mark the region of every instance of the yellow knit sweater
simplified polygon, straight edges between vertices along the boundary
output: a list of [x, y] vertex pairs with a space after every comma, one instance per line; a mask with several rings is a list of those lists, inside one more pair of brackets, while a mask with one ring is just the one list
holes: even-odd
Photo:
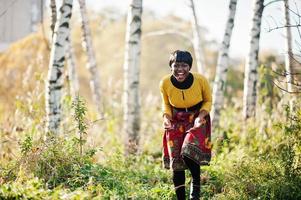
[[207, 79], [203, 76], [197, 73], [192, 73], [193, 77], [193, 82], [191, 86], [187, 89], [179, 89], [173, 85], [170, 79], [171, 75], [165, 75], [160, 82], [160, 90], [162, 98], [162, 108], [163, 114], [167, 114], [172, 117], [171, 107], [182, 108], [187, 108], [191, 107], [195, 105], [201, 101], [203, 101], [202, 105], [200, 110], [205, 110], [210, 112], [212, 103], [212, 99], [211, 90]]

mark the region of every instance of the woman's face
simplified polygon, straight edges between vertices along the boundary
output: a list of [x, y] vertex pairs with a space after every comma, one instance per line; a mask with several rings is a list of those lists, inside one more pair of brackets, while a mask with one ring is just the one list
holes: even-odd
[[187, 63], [181, 62], [174, 62], [171, 66], [172, 74], [176, 79], [177, 81], [182, 82], [186, 79], [189, 74], [190, 68], [190, 67]]

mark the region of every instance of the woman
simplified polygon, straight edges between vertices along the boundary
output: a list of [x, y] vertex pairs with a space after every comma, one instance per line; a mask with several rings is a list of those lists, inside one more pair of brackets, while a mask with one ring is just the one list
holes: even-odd
[[163, 104], [163, 123], [165, 130], [163, 141], [163, 155], [164, 167], [173, 171], [173, 181], [177, 198], [180, 200], [185, 200], [185, 169], [188, 168], [192, 176], [192, 180], [190, 190], [190, 199], [200, 199], [200, 165], [205, 165], [209, 163], [211, 156], [210, 131], [210, 119], [209, 114], [212, 103], [212, 98], [209, 84], [206, 78], [199, 74], [190, 72], [193, 60], [191, 54], [186, 51], [176, 50], [171, 54], [169, 62], [171, 73], [163, 78], [160, 83], [160, 88]]

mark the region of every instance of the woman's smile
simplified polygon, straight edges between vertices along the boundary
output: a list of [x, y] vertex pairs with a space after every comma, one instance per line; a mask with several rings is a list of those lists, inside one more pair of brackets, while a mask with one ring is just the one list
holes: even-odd
[[184, 81], [188, 75], [188, 73], [182, 72], [175, 72], [175, 78], [180, 82]]
[[187, 63], [181, 62], [175, 62], [174, 64], [173, 62], [172, 68], [172, 72], [173, 76], [178, 80], [176, 81], [182, 82], [186, 79], [189, 74], [190, 67]]

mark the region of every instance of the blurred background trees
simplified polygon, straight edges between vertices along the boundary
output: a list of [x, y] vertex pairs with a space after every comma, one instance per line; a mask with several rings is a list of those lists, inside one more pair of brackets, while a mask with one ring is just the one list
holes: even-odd
[[[162, 76], [169, 73], [168, 61], [170, 52], [176, 49], [186, 49], [193, 53], [193, 57], [197, 60], [193, 41], [194, 35], [191, 21], [180, 18], [171, 14], [160, 18], [145, 8], [141, 19], [135, 18], [137, 23], [133, 30], [127, 23], [127, 16], [119, 13], [113, 8], [107, 8], [97, 12], [88, 9], [86, 26], [90, 27], [96, 62], [101, 70], [99, 77], [104, 119], [99, 120], [92, 92], [89, 85], [91, 74], [85, 67], [87, 60], [86, 50], [82, 48], [82, 16], [78, 13], [73, 13], [70, 23], [70, 32], [65, 41], [73, 51], [64, 55], [73, 55], [79, 83], [78, 93], [85, 100], [77, 108], [72, 102], [75, 98], [68, 91], [74, 75], [64, 67], [61, 108], [62, 113], [61, 132], [56, 143], [48, 146], [43, 141], [44, 129], [46, 125], [45, 96], [45, 81], [50, 61], [50, 51], [52, 31], [48, 28], [47, 35], [43, 34], [42, 27], [46, 30], [52, 23], [48, 16], [37, 31], [14, 43], [0, 54], [0, 132], [1, 136], [0, 167], [0, 197], [7, 195], [28, 195], [37, 190], [46, 196], [63, 194], [74, 195], [68, 189], [77, 190], [78, 194], [91, 198], [98, 195], [104, 198], [146, 198], [169, 199], [174, 198], [168, 173], [160, 168], [162, 125], [158, 83]], [[222, 93], [224, 97], [223, 107], [220, 111], [219, 128], [214, 136], [214, 155], [211, 166], [202, 168], [203, 196], [207, 198], [228, 199], [250, 198], [277, 199], [300, 199], [300, 111], [298, 94], [300, 90], [300, 51], [293, 49], [293, 73], [288, 73], [284, 57], [268, 51], [259, 51], [259, 46], [254, 44], [254, 65], [251, 71], [257, 70], [252, 89], [256, 90], [255, 102], [256, 116], [252, 123], [248, 123], [243, 127], [244, 121], [242, 113], [244, 86], [245, 59], [229, 57]], [[212, 87], [214, 78], [220, 75], [218, 68], [218, 56], [223, 56], [226, 50], [220, 50], [218, 42], [206, 39], [209, 32], [199, 23], [200, 34], [202, 38], [201, 45], [205, 47], [203, 52], [206, 59], [206, 69]], [[127, 78], [124, 74], [123, 65], [127, 71], [131, 66], [129, 62], [135, 60], [135, 78], [127, 81], [133, 81], [135, 100], [129, 100], [136, 112], [139, 105], [141, 114], [130, 112], [126, 114], [138, 114], [130, 121], [124, 121], [126, 104], [122, 103], [124, 92], [133, 92], [132, 87], [124, 87]], [[281, 24], [269, 27], [272, 31], [289, 27], [296, 30], [300, 29], [300, 16], [294, 7], [288, 10], [292, 18], [291, 25]], [[135, 140], [137, 156], [124, 156], [127, 146], [127, 134]], [[131, 41], [128, 33], [137, 34], [133, 43], [139, 46], [131, 58], [129, 50]], [[294, 75], [293, 94], [286, 93], [289, 81], [285, 79], [289, 75]], [[139, 122], [139, 128], [127, 133], [123, 128], [125, 122], [134, 125]], [[287, 106], [292, 96], [296, 97], [293, 110]], [[7, 191], [17, 191], [4, 188], [22, 188], [21, 194]], [[259, 36], [261, 29], [257, 27], [255, 37]], [[233, 41], [228, 40], [224, 45], [228, 47]], [[59, 192], [49, 193], [47, 187]], [[300, 44], [301, 37], [297, 37], [294, 41]], [[196, 62], [191, 70], [198, 71]], [[289, 8], [279, 1], [273, 3], [281, 3], [282, 8]], [[73, 60], [69, 56], [65, 63]], [[230, 22], [230, 30], [235, 31]], [[265, 1], [264, 7], [271, 1]], [[68, 69], [74, 69], [68, 63]], [[263, 7], [263, 1], [258, 1]], [[141, 6], [139, 1], [139, 14]], [[224, 32], [228, 37], [230, 33]], [[284, 37], [282, 43], [286, 42]]]

